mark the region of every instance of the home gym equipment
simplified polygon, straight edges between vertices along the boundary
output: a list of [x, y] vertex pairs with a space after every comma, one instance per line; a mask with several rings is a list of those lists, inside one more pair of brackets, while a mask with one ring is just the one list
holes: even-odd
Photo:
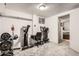
[[13, 52], [12, 46], [13, 44], [13, 40], [17, 39], [19, 37], [16, 35], [12, 36], [8, 33], [6, 32], [7, 33], [3, 33], [2, 32], [1, 37], [0, 41], [1, 40], [0, 46], [1, 56], [13, 56], [14, 55]]
[[[31, 44], [33, 43], [33, 45], [37, 46], [38, 47], [39, 45], [41, 45], [41, 36], [43, 36], [41, 35], [41, 32], [37, 32], [36, 35], [31, 35], [31, 39], [33, 39], [33, 41]], [[34, 44], [33, 42], [35, 42]], [[31, 40], [32, 41], [32, 40]]]
[[21, 46], [23, 49], [26, 45], [28, 48], [28, 31], [30, 27], [30, 25], [26, 25], [28, 26], [23, 26], [20, 31], [22, 43], [21, 41]]
[[42, 41], [45, 43], [49, 41], [48, 36], [48, 34], [49, 28], [45, 27], [40, 27], [40, 28], [42, 35]]
[[48, 35], [48, 30], [50, 30], [46, 27], [40, 27], [40, 31], [42, 32], [37, 32], [36, 35], [31, 35], [31, 38], [36, 41], [35, 45], [38, 46], [43, 44], [47, 42], [49, 42]]
[[42, 33], [41, 32], [37, 32], [35, 38], [35, 40], [38, 42], [35, 43], [37, 47], [38, 46], [41, 45], [42, 39], [41, 41]]
[[27, 25], [27, 27], [24, 31], [24, 46], [28, 46], [28, 32], [30, 25]]

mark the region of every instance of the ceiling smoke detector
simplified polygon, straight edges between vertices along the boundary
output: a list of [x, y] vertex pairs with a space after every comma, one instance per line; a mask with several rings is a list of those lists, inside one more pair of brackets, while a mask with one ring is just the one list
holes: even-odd
[[48, 7], [44, 4], [40, 4], [38, 7], [38, 9], [42, 10], [46, 10], [47, 8]]

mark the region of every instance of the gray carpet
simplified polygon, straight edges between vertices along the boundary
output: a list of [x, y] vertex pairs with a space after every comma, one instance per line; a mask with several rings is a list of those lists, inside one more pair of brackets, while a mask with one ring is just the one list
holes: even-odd
[[15, 56], [79, 56], [79, 53], [73, 50], [69, 47], [69, 42], [67, 41], [65, 41], [59, 44], [56, 44], [52, 42], [47, 43], [41, 46], [37, 47], [36, 46], [28, 49], [22, 50], [24, 51], [19, 50], [15, 50], [14, 52]]

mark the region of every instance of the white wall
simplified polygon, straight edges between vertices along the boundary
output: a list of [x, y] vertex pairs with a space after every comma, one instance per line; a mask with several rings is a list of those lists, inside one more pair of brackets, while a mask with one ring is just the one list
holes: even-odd
[[1, 21], [0, 19], [0, 35], [2, 30], [1, 31], [2, 26]]
[[46, 25], [49, 29], [48, 38], [49, 36], [50, 41], [52, 41], [56, 43], [58, 43], [58, 20], [56, 16], [53, 16], [46, 19]]
[[[33, 35], [36, 35], [37, 32], [40, 32], [40, 26], [45, 26], [45, 24], [39, 24], [39, 17], [41, 16], [33, 15]], [[37, 26], [34, 26], [35, 25]]]
[[65, 31], [70, 31], [70, 27], [68, 26], [70, 26], [70, 22], [69, 21], [65, 21], [67, 22], [64, 22], [64, 25]]
[[75, 50], [79, 52], [79, 8], [75, 10], [71, 13], [70, 14], [70, 47]]
[[77, 51], [78, 53], [79, 51], [79, 19], [78, 21], [79, 17], [79, 8], [66, 12], [56, 15], [49, 17], [46, 19], [46, 26], [48, 26], [50, 31], [49, 32], [49, 39], [54, 42], [57, 43], [58, 43], [58, 17], [63, 16], [69, 14], [70, 14], [70, 48], [71, 48]]
[[[33, 35], [35, 35], [37, 31], [39, 31], [38, 25], [39, 26], [38, 20], [38, 16], [34, 15], [33, 16]], [[36, 26], [35, 27], [35, 25], [36, 25]]]

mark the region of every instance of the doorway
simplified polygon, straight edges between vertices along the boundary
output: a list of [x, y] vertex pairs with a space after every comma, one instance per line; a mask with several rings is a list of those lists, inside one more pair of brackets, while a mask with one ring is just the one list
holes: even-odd
[[58, 43], [60, 43], [64, 41], [68, 41], [69, 43], [70, 37], [70, 15], [68, 15], [70, 14], [58, 17], [59, 22], [58, 23]]

